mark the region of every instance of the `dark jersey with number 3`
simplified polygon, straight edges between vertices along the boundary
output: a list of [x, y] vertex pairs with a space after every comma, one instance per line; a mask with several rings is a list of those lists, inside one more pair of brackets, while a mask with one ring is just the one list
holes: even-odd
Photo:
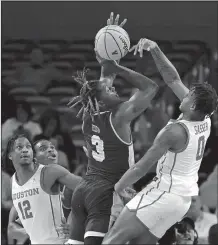
[[85, 117], [83, 125], [83, 133], [85, 138], [86, 146], [88, 150], [88, 165], [87, 174], [88, 176], [93, 175], [99, 176], [109, 181], [113, 184], [115, 184], [129, 168], [131, 166], [134, 164], [134, 155], [133, 146], [132, 142], [124, 142], [118, 135], [113, 127], [111, 120], [111, 115], [112, 115], [110, 111], [100, 112], [100, 117], [96, 114], [93, 121], [89, 115]]

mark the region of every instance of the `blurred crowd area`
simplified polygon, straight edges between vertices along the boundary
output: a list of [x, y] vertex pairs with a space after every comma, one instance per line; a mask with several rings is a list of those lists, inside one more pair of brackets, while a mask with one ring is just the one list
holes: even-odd
[[[2, 140], [2, 222], [3, 240], [6, 235], [9, 211], [12, 205], [10, 185], [10, 178], [14, 172], [13, 166], [5, 166], [4, 161], [4, 152], [8, 139], [16, 133], [26, 134], [34, 141], [45, 139], [50, 140], [58, 150], [59, 159], [58, 163], [77, 175], [84, 176], [87, 164], [87, 159], [82, 147], [84, 143], [81, 128], [82, 122], [76, 116], [78, 109], [68, 109], [67, 104], [71, 97], [78, 94], [80, 88], [73, 78], [83, 67], [90, 68], [87, 79], [97, 79], [100, 75], [100, 67], [95, 58], [93, 40], [77, 40], [73, 41], [61, 40], [42, 40], [38, 41], [28, 40], [12, 40], [6, 40], [2, 47], [2, 71], [1, 75], [2, 117]], [[145, 75], [154, 80], [160, 87], [158, 94], [153, 100], [149, 108], [132, 123], [132, 128], [136, 162], [140, 159], [148, 150], [157, 134], [167, 123], [170, 118], [176, 119], [179, 115], [179, 102], [161, 78], [150, 54], [145, 52], [143, 59], [129, 54], [121, 60], [121, 64]], [[200, 244], [217, 244], [217, 227], [210, 228], [217, 223], [217, 199], [218, 127], [218, 115], [216, 111], [212, 117], [212, 126], [211, 135], [207, 143], [199, 175], [200, 197], [194, 197], [189, 213], [195, 224], [195, 228], [199, 237]], [[160, 47], [177, 69], [184, 83], [189, 87], [195, 82], [202, 82], [207, 81], [213, 84], [217, 83], [217, 57], [217, 51], [211, 51], [204, 42], [196, 41], [183, 41], [173, 42], [156, 40]], [[114, 83], [119, 95], [125, 99], [129, 98], [134, 90], [125, 80], [118, 76]], [[155, 174], [155, 164], [150, 172], [134, 185], [138, 192], [151, 181]]]

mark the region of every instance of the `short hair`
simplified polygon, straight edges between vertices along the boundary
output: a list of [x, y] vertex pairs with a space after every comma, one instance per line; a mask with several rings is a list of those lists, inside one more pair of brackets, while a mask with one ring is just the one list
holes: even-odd
[[40, 138], [42, 139], [39, 139], [33, 142], [34, 148], [39, 142], [43, 141], [47, 141], [51, 142], [49, 140], [45, 138]]
[[33, 155], [35, 155], [35, 152], [33, 143], [26, 135], [22, 134], [16, 134], [9, 139], [7, 143], [6, 149], [3, 156], [3, 169], [11, 174], [13, 174], [15, 171], [13, 164], [11, 159], [8, 158], [8, 156], [12, 150], [14, 146], [15, 141], [20, 138], [26, 138], [30, 143], [33, 151]]
[[82, 72], [77, 72], [77, 77], [74, 76], [75, 81], [79, 83], [82, 87], [80, 90], [80, 95], [72, 98], [68, 104], [69, 107], [72, 108], [79, 104], [83, 104], [79, 111], [77, 115], [78, 119], [82, 117], [84, 119], [85, 114], [88, 113], [91, 117], [93, 121], [94, 117], [94, 114], [97, 112], [100, 116], [100, 112], [99, 103], [97, 99], [97, 86], [99, 82], [99, 80], [93, 80], [87, 81], [86, 76], [89, 70], [85, 68], [84, 68]]
[[193, 91], [195, 96], [195, 100], [196, 110], [197, 110], [206, 116], [210, 116], [216, 111], [218, 103], [218, 97], [216, 92], [214, 88], [209, 84], [205, 82], [206, 83], [196, 83], [191, 87], [191, 91]]

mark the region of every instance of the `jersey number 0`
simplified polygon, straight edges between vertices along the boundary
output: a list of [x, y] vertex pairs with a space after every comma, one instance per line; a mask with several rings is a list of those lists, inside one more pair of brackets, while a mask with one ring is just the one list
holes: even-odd
[[91, 138], [92, 145], [95, 145], [96, 149], [96, 151], [92, 150], [92, 155], [95, 160], [101, 162], [105, 159], [104, 144], [103, 140], [101, 140], [99, 136], [95, 135], [94, 134]]
[[205, 138], [206, 137], [202, 136], [200, 138], [199, 136], [198, 143], [198, 147], [196, 157], [196, 161], [200, 160], [201, 159], [202, 159], [204, 153], [205, 145]]

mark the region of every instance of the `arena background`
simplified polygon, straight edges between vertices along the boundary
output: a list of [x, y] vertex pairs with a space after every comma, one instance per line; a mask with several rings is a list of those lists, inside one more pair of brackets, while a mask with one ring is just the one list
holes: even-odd
[[[85, 66], [91, 69], [90, 78], [97, 78], [100, 74], [100, 67], [95, 58], [93, 50], [94, 38], [98, 30], [106, 25], [106, 21], [112, 11], [120, 14], [122, 20], [127, 17], [128, 21], [125, 27], [130, 36], [133, 45], [142, 37], [146, 37], [156, 41], [164, 52], [177, 68], [185, 84], [189, 86], [195, 81], [201, 82], [208, 81], [218, 92], [217, 71], [217, 58], [218, 2], [212, 2], [75, 2], [9, 2], [3, 1], [1, 5], [2, 11], [2, 54], [1, 58], [2, 64], [1, 71], [2, 87], [2, 166], [6, 177], [2, 179], [2, 191], [6, 193], [4, 197], [10, 199], [7, 194], [11, 190], [5, 190], [9, 175], [13, 174], [13, 167], [4, 165], [4, 151], [6, 142], [11, 134], [17, 132], [27, 132], [34, 140], [44, 136], [46, 126], [51, 127], [49, 117], [53, 117], [58, 122], [53, 134], [48, 137], [56, 144], [61, 156], [60, 163], [74, 173], [84, 175], [86, 166], [86, 158], [82, 148], [83, 144], [83, 138], [81, 134], [81, 121], [75, 117], [77, 111], [71, 111], [65, 107], [71, 95], [78, 93], [79, 88], [71, 76]], [[143, 60], [128, 54], [120, 63], [126, 66], [143, 73], [156, 81], [161, 88], [159, 93], [148, 110], [132, 124], [136, 157], [137, 161], [148, 149], [157, 133], [165, 124], [170, 117], [176, 118], [178, 114], [178, 101], [162, 80], [149, 53], [145, 53]], [[206, 181], [217, 165], [218, 125], [218, 117], [216, 112], [212, 118], [213, 127], [210, 139], [207, 145], [199, 176], [199, 185]], [[29, 55], [34, 49], [41, 50], [43, 54], [35, 52], [45, 60], [39, 64], [46, 76], [42, 76], [32, 69], [30, 73], [28, 68], [32, 61]], [[114, 85], [121, 96], [127, 98], [132, 93], [132, 89], [119, 76]], [[29, 117], [26, 123], [19, 121], [16, 111], [21, 107], [25, 108]], [[2, 210], [6, 210], [2, 225], [4, 238], [6, 235], [7, 218], [9, 208], [3, 205]], [[141, 189], [151, 177], [147, 176], [138, 184], [137, 188]], [[208, 202], [204, 203], [215, 213], [216, 204]], [[32, 132], [32, 128], [25, 125], [31, 122], [40, 130]], [[213, 194], [217, 197], [217, 186]], [[22, 104], [22, 101], [27, 101], [27, 106]]]

